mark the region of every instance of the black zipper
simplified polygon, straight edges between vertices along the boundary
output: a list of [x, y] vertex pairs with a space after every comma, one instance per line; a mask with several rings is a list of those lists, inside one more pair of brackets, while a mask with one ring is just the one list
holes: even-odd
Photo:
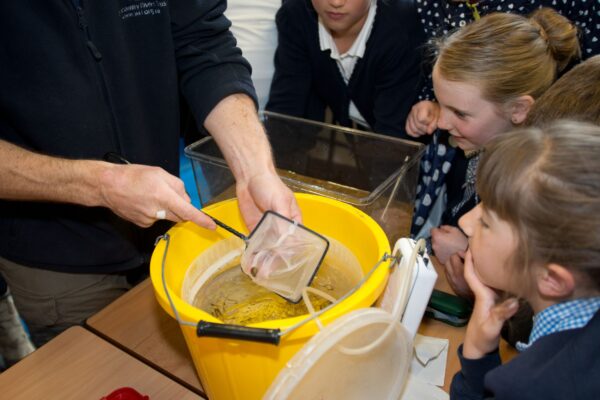
[[[77, 22], [79, 27], [85, 34], [84, 38], [86, 46], [95, 62], [97, 73], [100, 79], [104, 101], [110, 115], [110, 121], [113, 134], [114, 144], [117, 148], [113, 150], [112, 154], [123, 154], [118, 127], [107, 84], [103, 66], [101, 62], [103, 57], [99, 50], [93, 42], [85, 15], [82, 0], [71, 0], [77, 16]], [[139, 248], [141, 243], [143, 243], [144, 231], [139, 229], [130, 230], [133, 236], [133, 243]], [[139, 265], [148, 264], [150, 256], [139, 250], [138, 251], [138, 259]], [[127, 226], [132, 227], [131, 222]], [[122, 160], [127, 160], [121, 156]], [[111, 153], [110, 149], [107, 155]]]
[[95, 45], [91, 39], [87, 22], [81, 4], [81, 0], [72, 0], [75, 7], [75, 10], [77, 15], [79, 28], [85, 33], [86, 39], [86, 44], [91, 54], [96, 61], [102, 61], [102, 55]]
[[118, 126], [116, 122], [116, 118], [110, 98], [108, 87], [105, 76], [103, 67], [101, 62], [103, 58], [102, 54], [92, 40], [87, 20], [85, 16], [82, 0], [70, 0], [76, 12], [78, 26], [84, 34], [85, 44], [95, 62], [97, 72], [100, 79], [103, 96], [110, 115], [110, 121], [113, 133], [114, 141], [117, 148], [115, 150], [120, 154], [122, 154], [122, 147], [119, 139]]

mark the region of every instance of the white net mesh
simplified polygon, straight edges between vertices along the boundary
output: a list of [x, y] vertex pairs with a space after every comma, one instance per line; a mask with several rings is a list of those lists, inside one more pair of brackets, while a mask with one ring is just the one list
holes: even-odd
[[328, 241], [322, 236], [293, 221], [287, 219], [273, 212], [267, 212], [249, 237], [246, 248], [241, 259], [241, 266], [243, 271], [252, 278], [255, 283], [272, 291], [292, 302], [298, 302], [301, 298], [303, 289], [309, 285], [321, 263], [329, 247]]

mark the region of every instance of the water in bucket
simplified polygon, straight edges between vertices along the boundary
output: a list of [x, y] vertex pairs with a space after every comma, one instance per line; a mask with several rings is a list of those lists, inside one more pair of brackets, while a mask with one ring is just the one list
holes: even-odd
[[[200, 255], [188, 270], [183, 287], [184, 299], [194, 306], [212, 315], [225, 323], [240, 325], [246, 325], [265, 321], [278, 320], [307, 314], [308, 310], [304, 302], [292, 303], [271, 291], [258, 285], [240, 269], [239, 242], [234, 238], [229, 238], [216, 244]], [[329, 300], [321, 295], [307, 294], [315, 310], [321, 310], [345, 294], [360, 281], [363, 275], [359, 262], [350, 250], [334, 239], [330, 239], [330, 250], [312, 282], [310, 287], [326, 294]]]

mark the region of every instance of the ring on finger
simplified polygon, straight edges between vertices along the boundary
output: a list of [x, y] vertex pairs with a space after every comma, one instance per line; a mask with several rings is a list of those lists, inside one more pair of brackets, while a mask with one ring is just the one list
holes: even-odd
[[161, 220], [166, 219], [166, 210], [162, 209], [161, 209], [157, 211], [156, 212], [155, 216], [157, 220]]

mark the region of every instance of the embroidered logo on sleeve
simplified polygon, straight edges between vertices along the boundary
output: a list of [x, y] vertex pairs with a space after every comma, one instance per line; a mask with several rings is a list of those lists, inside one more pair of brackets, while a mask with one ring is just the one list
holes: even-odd
[[122, 7], [119, 11], [119, 15], [123, 21], [130, 18], [157, 15], [161, 14], [163, 8], [167, 7], [167, 1], [163, 0], [153, 0], [151, 1], [139, 0], [128, 1], [129, 4]]

